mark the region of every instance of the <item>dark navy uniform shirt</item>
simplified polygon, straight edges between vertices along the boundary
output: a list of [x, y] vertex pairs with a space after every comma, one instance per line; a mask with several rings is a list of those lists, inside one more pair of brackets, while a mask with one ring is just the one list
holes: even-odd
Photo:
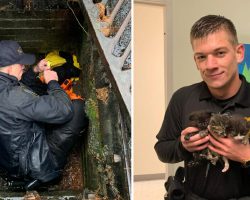
[[250, 117], [250, 84], [246, 81], [244, 77], [240, 75], [242, 82], [241, 86], [238, 92], [234, 97], [224, 101], [220, 101], [214, 98], [209, 91], [207, 85], [203, 82], [197, 83], [180, 89], [174, 93], [168, 106], [162, 126], [157, 136], [158, 141], [155, 146], [155, 149], [160, 160], [167, 163], [176, 163], [184, 160], [185, 168], [185, 178], [190, 191], [202, 197], [212, 200], [221, 200], [246, 196], [250, 196], [250, 168], [243, 168], [240, 162], [230, 161], [230, 167], [228, 171], [223, 173], [222, 170], [224, 166], [224, 162], [217, 162], [216, 166], [210, 164], [209, 170], [206, 177], [206, 171], [209, 161], [206, 161], [197, 166], [189, 167], [185, 164], [192, 159], [192, 154], [184, 149], [180, 140], [181, 131], [187, 127], [189, 114], [195, 111], [209, 111], [217, 113], [228, 113], [241, 115], [244, 117]]

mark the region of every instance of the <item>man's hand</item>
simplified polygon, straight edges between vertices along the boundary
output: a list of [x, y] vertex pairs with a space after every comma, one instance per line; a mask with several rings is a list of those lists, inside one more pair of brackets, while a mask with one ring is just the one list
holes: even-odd
[[192, 152], [199, 151], [204, 149], [209, 146], [208, 145], [209, 138], [208, 136], [202, 137], [198, 134], [194, 135], [193, 136], [188, 139], [190, 140], [185, 140], [184, 136], [193, 132], [197, 132], [198, 130], [197, 128], [193, 127], [188, 127], [182, 131], [181, 134], [181, 141], [183, 146], [187, 151]]
[[50, 69], [50, 67], [48, 61], [46, 59], [42, 59], [42, 60], [38, 62], [38, 63], [33, 69], [35, 73], [40, 73]]
[[55, 80], [58, 81], [58, 76], [56, 72], [55, 71], [47, 70], [43, 72], [44, 80], [47, 85], [51, 80]]
[[235, 139], [232, 137], [222, 138], [224, 137], [219, 137], [214, 134], [210, 132], [209, 139], [211, 143], [208, 146], [209, 149], [219, 154], [224, 156], [229, 159], [235, 161], [242, 162], [245, 160], [249, 160], [250, 158], [250, 145], [248, 144], [244, 144], [240, 141]]

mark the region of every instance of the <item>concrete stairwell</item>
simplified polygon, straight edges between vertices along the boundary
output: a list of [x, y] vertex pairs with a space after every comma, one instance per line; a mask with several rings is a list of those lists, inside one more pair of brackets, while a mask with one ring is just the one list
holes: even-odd
[[[54, 50], [62, 50], [76, 54], [82, 69], [80, 79], [74, 87], [74, 91], [85, 98], [86, 106], [86, 112], [90, 120], [89, 130], [73, 150], [61, 180], [53, 186], [46, 187], [45, 191], [38, 191], [39, 196], [29, 198], [54, 199], [131, 199], [131, 73], [131, 2], [127, 0], [111, 0], [103, 2], [97, 2], [89, 0], [3, 0], [0, 3], [0, 40], [10, 39], [18, 41], [26, 52], [34, 53], [38, 55]], [[26, 193], [25, 191], [14, 192], [4, 180], [0, 180], [0, 199], [23, 199]]]

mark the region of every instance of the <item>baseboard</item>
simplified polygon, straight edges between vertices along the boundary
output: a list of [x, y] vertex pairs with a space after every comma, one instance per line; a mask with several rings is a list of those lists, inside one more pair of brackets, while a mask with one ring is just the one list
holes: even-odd
[[157, 174], [152, 174], [138, 175], [134, 175], [134, 181], [145, 181], [152, 180], [165, 179], [166, 174], [164, 173], [161, 173]]

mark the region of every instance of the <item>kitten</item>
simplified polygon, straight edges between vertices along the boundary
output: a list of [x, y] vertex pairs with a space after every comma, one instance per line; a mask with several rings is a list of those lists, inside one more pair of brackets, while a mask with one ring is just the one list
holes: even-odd
[[[188, 126], [191, 127], [196, 127], [200, 130], [199, 131], [193, 132], [186, 135], [185, 135], [184, 139], [188, 141], [192, 136], [198, 134], [202, 137], [208, 136], [209, 132], [207, 128], [208, 127], [210, 118], [212, 113], [210, 112], [201, 111], [197, 111], [192, 113], [189, 116], [189, 121]], [[208, 152], [209, 149], [207, 148], [200, 151], [193, 152], [193, 155], [194, 159], [188, 162], [188, 166], [194, 166], [198, 165], [201, 161], [202, 160], [206, 159], [209, 153]]]
[[[243, 144], [249, 144], [249, 136], [250, 124], [246, 119], [236, 115], [222, 114], [213, 114], [210, 119], [208, 127], [209, 131], [210, 130], [214, 133], [213, 136], [218, 137], [232, 137], [236, 139], [236, 140], [240, 140]], [[227, 158], [223, 156], [218, 155], [218, 160], [221, 156], [224, 163], [224, 167], [222, 171], [222, 172], [226, 172], [229, 168], [229, 162]]]
[[[213, 132], [213, 137], [227, 137], [229, 136], [241, 141], [244, 145], [249, 143], [250, 129], [250, 122], [245, 118], [235, 115], [224, 114], [214, 113], [203, 111], [193, 112], [189, 117], [189, 126], [193, 126], [199, 128], [199, 131], [188, 134], [185, 138], [187, 141], [193, 135], [198, 134], [202, 137], [209, 135], [209, 130]], [[187, 166], [193, 166], [199, 164], [201, 160], [207, 159], [214, 165], [216, 165], [217, 161], [220, 160], [224, 161], [224, 167], [222, 172], [226, 172], [229, 168], [229, 162], [227, 158], [216, 153], [207, 148], [193, 153], [194, 160], [190, 161]]]

